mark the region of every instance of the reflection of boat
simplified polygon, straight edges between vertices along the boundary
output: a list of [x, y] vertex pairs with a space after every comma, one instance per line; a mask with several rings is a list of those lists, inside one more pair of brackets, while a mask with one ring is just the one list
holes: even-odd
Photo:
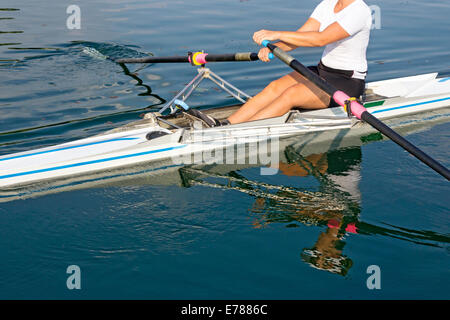
[[[101, 135], [55, 146], [0, 157], [0, 187], [29, 184], [42, 180], [78, 176], [100, 171], [150, 162], [163, 162], [170, 166], [175, 158], [237, 145], [271, 139], [287, 138], [302, 135], [302, 140], [307, 141], [311, 137], [310, 144], [327, 140], [334, 141], [349, 136], [358, 136], [374, 130], [354, 118], [349, 118], [342, 107], [311, 111], [293, 110], [280, 117], [214, 128], [198, 128], [186, 112], [173, 113], [167, 116], [162, 116], [158, 113], [151, 113], [144, 119]], [[379, 119], [403, 119], [409, 115], [428, 112], [447, 107], [450, 101], [450, 81], [446, 78], [437, 78], [437, 73], [369, 83], [366, 90], [365, 107]], [[208, 78], [240, 100], [248, 96], [206, 68], [200, 68], [198, 76], [175, 97], [188, 97], [204, 78]], [[240, 106], [235, 106], [210, 109], [204, 112], [220, 119], [226, 118]], [[161, 111], [172, 107], [172, 99]]]
[[[0, 202], [10, 201], [54, 193], [90, 188], [129, 185], [184, 185], [179, 171], [186, 165], [171, 164], [166, 161], [156, 161], [127, 167], [89, 173], [36, 182], [30, 185], [4, 187], [0, 188]], [[366, 135], [352, 134], [352, 130], [346, 129], [337, 130], [330, 132], [313, 132], [303, 135], [301, 139], [295, 136], [279, 140], [278, 149], [270, 152], [278, 152], [276, 157], [282, 163], [288, 163], [293, 156], [298, 155], [305, 157], [314, 154], [319, 154], [342, 148], [358, 146], [371, 141], [381, 140], [385, 137], [380, 134], [374, 134], [370, 128], [364, 127], [369, 130], [361, 131]], [[403, 135], [424, 131], [436, 125], [447, 122], [450, 116], [450, 107], [423, 114], [418, 114], [398, 119], [391, 119], [388, 123]], [[200, 164], [188, 165], [188, 169], [206, 169], [210, 173], [225, 173], [251, 167], [267, 166], [267, 163], [261, 162], [262, 157], [251, 155], [254, 151], [247, 148], [245, 152], [245, 157], [237, 164], [227, 164], [205, 165]], [[251, 156], [259, 161], [253, 164], [248, 160]]]
[[[347, 180], [358, 176], [362, 156], [360, 147], [352, 147], [330, 151], [324, 154], [314, 154], [307, 156], [301, 156], [289, 147], [285, 149], [286, 157], [286, 164], [292, 167], [284, 166], [283, 173], [288, 175], [315, 176], [320, 186], [302, 188], [273, 185], [247, 179], [241, 173], [234, 171], [226, 173], [220, 173], [220, 168], [211, 168], [207, 171], [189, 168], [182, 169], [185, 185], [203, 186], [237, 191], [250, 195], [256, 199], [251, 210], [254, 228], [264, 228], [274, 224], [283, 224], [290, 229], [303, 225], [323, 228], [313, 246], [302, 249], [301, 256], [302, 260], [314, 268], [345, 276], [353, 264], [352, 259], [344, 254], [347, 234], [370, 235], [380, 235], [427, 246], [443, 247], [450, 243], [450, 237], [426, 230], [413, 230], [391, 225], [377, 226], [360, 221], [360, 197], [354, 197], [354, 190], [358, 188], [358, 179], [353, 180], [353, 186]], [[338, 157], [341, 160], [338, 167], [333, 165]]]

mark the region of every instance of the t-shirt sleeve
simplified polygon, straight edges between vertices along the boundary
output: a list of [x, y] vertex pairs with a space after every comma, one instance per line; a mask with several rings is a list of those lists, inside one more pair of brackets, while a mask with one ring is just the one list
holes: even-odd
[[372, 19], [370, 11], [363, 7], [356, 7], [349, 11], [344, 15], [340, 16], [337, 21], [342, 28], [351, 36], [352, 36], [362, 30], [367, 24]]
[[322, 23], [323, 19], [326, 1], [322, 1], [314, 10], [310, 16], [310, 18], [313, 18], [321, 23]]

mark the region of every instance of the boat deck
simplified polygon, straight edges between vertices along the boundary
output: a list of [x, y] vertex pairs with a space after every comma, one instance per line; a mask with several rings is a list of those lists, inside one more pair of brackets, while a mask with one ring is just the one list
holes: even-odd
[[[161, 127], [169, 130], [175, 128], [164, 121], [165, 120], [179, 127], [188, 128], [192, 125], [192, 122], [181, 113], [163, 116], [156, 112], [146, 114], [144, 119], [136, 121], [124, 126], [108, 132], [108, 133], [117, 132], [130, 129], [131, 128], [137, 128], [141, 126], [147, 126], [153, 124], [157, 124]], [[223, 120], [227, 118], [242, 106], [242, 104], [236, 104], [234, 105], [217, 108], [202, 109], [202, 112], [219, 120]], [[372, 89], [367, 89], [364, 95], [363, 103], [370, 103], [386, 99], [387, 97], [376, 94]], [[313, 111], [299, 108], [293, 108], [301, 112], [308, 112]]]

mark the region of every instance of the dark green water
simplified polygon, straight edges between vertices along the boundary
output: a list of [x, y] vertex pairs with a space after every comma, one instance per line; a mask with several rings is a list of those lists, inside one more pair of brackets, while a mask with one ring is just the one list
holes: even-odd
[[[290, 299], [392, 299], [449, 298], [449, 183], [389, 141], [372, 142], [305, 156], [291, 147], [281, 151], [286, 157], [283, 169], [275, 176], [261, 176], [258, 168], [202, 168], [202, 172], [176, 168], [157, 180], [148, 173], [114, 183], [107, 183], [0, 203], [0, 299], [40, 298], [203, 299], [215, 298]], [[108, 56], [181, 55], [187, 51], [204, 50], [215, 53], [259, 50], [251, 41], [251, 34], [260, 28], [287, 30], [297, 29], [319, 1], [284, 1], [283, 5], [264, 0], [190, 1], [77, 1], [82, 11], [81, 30], [68, 30], [66, 25], [68, 1], [6, 1], [1, 2], [0, 17], [0, 155], [87, 137], [138, 119], [141, 114], [159, 107], [197, 73], [190, 65], [158, 65], [129, 67], [133, 75], [110, 61], [93, 57], [86, 53], [86, 48], [93, 48]], [[369, 50], [369, 81], [432, 72], [450, 70], [450, 43], [447, 36], [450, 5], [447, 1], [367, 1], [381, 8], [381, 29], [373, 30]], [[220, 75], [248, 93], [254, 94], [273, 79], [289, 71], [280, 61], [269, 63], [217, 64], [212, 67]], [[449, 120], [431, 117], [427, 127], [408, 130], [410, 140], [449, 167]], [[200, 105], [223, 105], [234, 102], [231, 98], [207, 86], [190, 101]], [[67, 290], [66, 267], [78, 264], [82, 273], [82, 290]], [[366, 285], [369, 265], [378, 265], [381, 270], [381, 290], [369, 290]], [[294, 55], [306, 64], [317, 64], [322, 49], [298, 49]], [[332, 226], [336, 223], [342, 223], [340, 232]]]

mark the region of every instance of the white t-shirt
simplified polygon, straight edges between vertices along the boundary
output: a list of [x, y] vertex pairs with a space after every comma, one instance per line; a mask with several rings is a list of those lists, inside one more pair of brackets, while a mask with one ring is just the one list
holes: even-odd
[[338, 13], [333, 13], [338, 0], [323, 0], [314, 10], [310, 17], [320, 22], [320, 32], [324, 30], [336, 21], [350, 36], [342, 40], [330, 44], [326, 46], [322, 56], [322, 61], [325, 66], [336, 69], [354, 71], [354, 78], [364, 79], [367, 68], [366, 51], [368, 46], [372, 21], [371, 9], [365, 4], [363, 0], [356, 0]]

